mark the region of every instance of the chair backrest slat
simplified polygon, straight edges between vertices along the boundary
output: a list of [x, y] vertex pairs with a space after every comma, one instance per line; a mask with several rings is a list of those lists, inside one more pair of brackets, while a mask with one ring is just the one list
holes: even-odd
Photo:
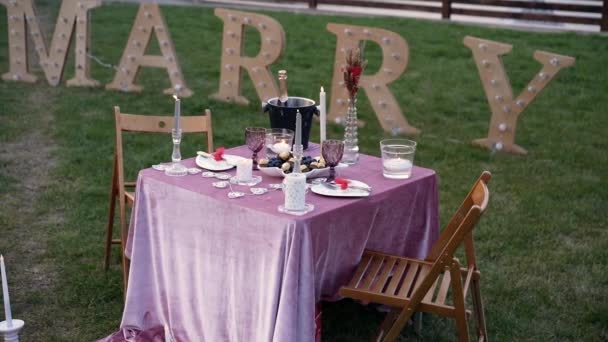
[[[491, 178], [491, 174], [485, 170], [477, 180], [469, 193], [465, 198], [460, 206], [440, 235], [439, 239], [433, 246], [426, 260], [431, 262], [435, 260], [439, 257], [441, 252], [462, 222], [472, 207], [478, 206], [482, 214], [485, 210], [489, 200], [489, 192], [487, 185]], [[467, 235], [464, 239], [465, 252], [467, 257], [467, 265], [475, 265], [475, 256], [472, 235]]]
[[[120, 130], [125, 131], [151, 133], [170, 133], [173, 128], [173, 117], [167, 116], [163, 116], [141, 115], [120, 113]], [[192, 133], [207, 132], [209, 129], [209, 124], [206, 116], [182, 116], [180, 119], [180, 125], [183, 133]]]
[[[117, 178], [120, 198], [124, 198], [124, 170], [123, 153], [122, 132], [129, 132], [154, 133], [171, 133], [173, 126], [173, 116], [158, 116], [120, 113], [120, 107], [114, 106], [115, 120], [115, 128], [116, 132], [115, 141], [115, 161], [117, 174]], [[193, 116], [182, 116], [180, 119], [180, 125], [182, 129], [182, 133], [206, 133], [207, 139], [207, 149], [209, 152], [213, 151], [213, 137], [211, 112], [207, 108], [205, 115]]]
[[420, 303], [431, 287], [436, 281], [438, 277], [451, 262], [456, 250], [463, 242], [465, 236], [470, 235], [475, 225], [479, 219], [482, 213], [481, 206], [473, 205], [455, 230], [453, 235], [449, 237], [449, 239], [441, 251], [437, 259], [435, 259], [433, 265], [428, 273], [421, 281], [412, 294], [410, 301], [410, 306], [415, 307]]

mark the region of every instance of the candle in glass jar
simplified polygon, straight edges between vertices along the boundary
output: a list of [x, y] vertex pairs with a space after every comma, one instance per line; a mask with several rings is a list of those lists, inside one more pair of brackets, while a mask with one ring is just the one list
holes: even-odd
[[174, 117], [174, 123], [173, 127], [178, 131], [180, 130], [180, 126], [181, 106], [181, 102], [179, 98], [175, 95], [173, 95], [174, 100], [175, 98]]
[[274, 144], [273, 144], [271, 148], [274, 153], [279, 154], [283, 152], [289, 152], [291, 149], [291, 145], [284, 141], [280, 141]]
[[236, 162], [237, 171], [236, 169], [236, 177], [237, 181], [242, 182], [246, 182], [251, 180], [252, 178], [252, 160], [250, 159], [241, 159]]
[[384, 168], [388, 171], [393, 172], [405, 172], [410, 171], [412, 167], [412, 163], [411, 161], [407, 159], [396, 158], [394, 159], [389, 159], [384, 161], [383, 164]]
[[4, 304], [5, 318], [7, 327], [12, 327], [12, 317], [10, 303], [8, 288], [8, 284], [6, 274], [4, 260], [2, 255], [0, 255], [0, 271], [2, 284], [3, 300]]

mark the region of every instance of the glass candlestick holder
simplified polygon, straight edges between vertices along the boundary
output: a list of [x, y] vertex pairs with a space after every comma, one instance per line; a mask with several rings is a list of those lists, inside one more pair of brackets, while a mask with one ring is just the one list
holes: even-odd
[[302, 158], [304, 154], [303, 149], [303, 145], [301, 144], [299, 145], [293, 145], [292, 150], [293, 155], [294, 159], [293, 173], [301, 173], [301, 166], [300, 168]]
[[165, 174], [169, 176], [184, 176], [188, 174], [187, 168], [181, 163], [181, 153], [180, 148], [182, 133], [182, 129], [172, 129], [173, 152], [172, 153], [172, 163], [169, 167], [165, 169]]

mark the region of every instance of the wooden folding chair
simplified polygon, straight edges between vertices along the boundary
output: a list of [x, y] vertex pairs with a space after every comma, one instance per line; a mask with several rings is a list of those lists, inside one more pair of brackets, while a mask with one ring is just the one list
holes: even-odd
[[[484, 171], [442, 233], [425, 260], [410, 259], [369, 250], [365, 250], [361, 261], [348, 285], [341, 288], [339, 292], [342, 296], [368, 302], [373, 302], [393, 307], [380, 327], [375, 341], [394, 341], [408, 321], [416, 311], [433, 313], [455, 319], [460, 341], [469, 341], [467, 318], [470, 313], [465, 307], [465, 302], [468, 292], [472, 290], [472, 299], [477, 328], [478, 341], [488, 341], [484, 312], [479, 287], [480, 273], [477, 267], [472, 235], [472, 229], [486, 208], [489, 198], [487, 184], [492, 176], [489, 172]], [[467, 268], [462, 268], [454, 253], [458, 247], [463, 244], [467, 261]], [[451, 303], [446, 300], [450, 291]]]
[[[105, 247], [105, 269], [108, 268], [111, 255], [111, 244], [121, 244], [124, 287], [126, 292], [128, 281], [129, 261], [125, 255], [125, 246], [128, 233], [128, 228], [126, 214], [126, 208], [134, 204], [135, 182], [125, 182], [124, 176], [122, 132], [163, 133], [171, 133], [173, 126], [173, 118], [169, 116], [157, 116], [130, 114], [120, 113], [120, 107], [114, 107], [116, 136], [115, 145], [115, 152], [113, 164], [113, 172], [110, 193], [110, 200]], [[182, 116], [180, 122], [183, 133], [206, 133], [207, 141], [207, 148], [208, 152], [213, 152], [213, 142], [212, 119], [210, 109], [205, 109], [205, 115], [195, 116]], [[116, 198], [119, 203], [120, 235], [120, 239], [113, 239], [113, 232]]]

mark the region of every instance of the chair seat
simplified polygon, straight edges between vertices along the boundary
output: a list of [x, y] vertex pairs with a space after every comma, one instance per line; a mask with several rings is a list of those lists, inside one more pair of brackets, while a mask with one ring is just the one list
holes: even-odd
[[[431, 269], [433, 263], [424, 261], [380, 253], [374, 251], [366, 250], [350, 282], [340, 289], [340, 295], [364, 301], [369, 301], [395, 307], [403, 307], [408, 303], [411, 295]], [[451, 285], [449, 269], [446, 269], [432, 285], [419, 306], [418, 310], [428, 312], [439, 312], [446, 316], [453, 316], [455, 311], [453, 305], [446, 303], [447, 296]]]

